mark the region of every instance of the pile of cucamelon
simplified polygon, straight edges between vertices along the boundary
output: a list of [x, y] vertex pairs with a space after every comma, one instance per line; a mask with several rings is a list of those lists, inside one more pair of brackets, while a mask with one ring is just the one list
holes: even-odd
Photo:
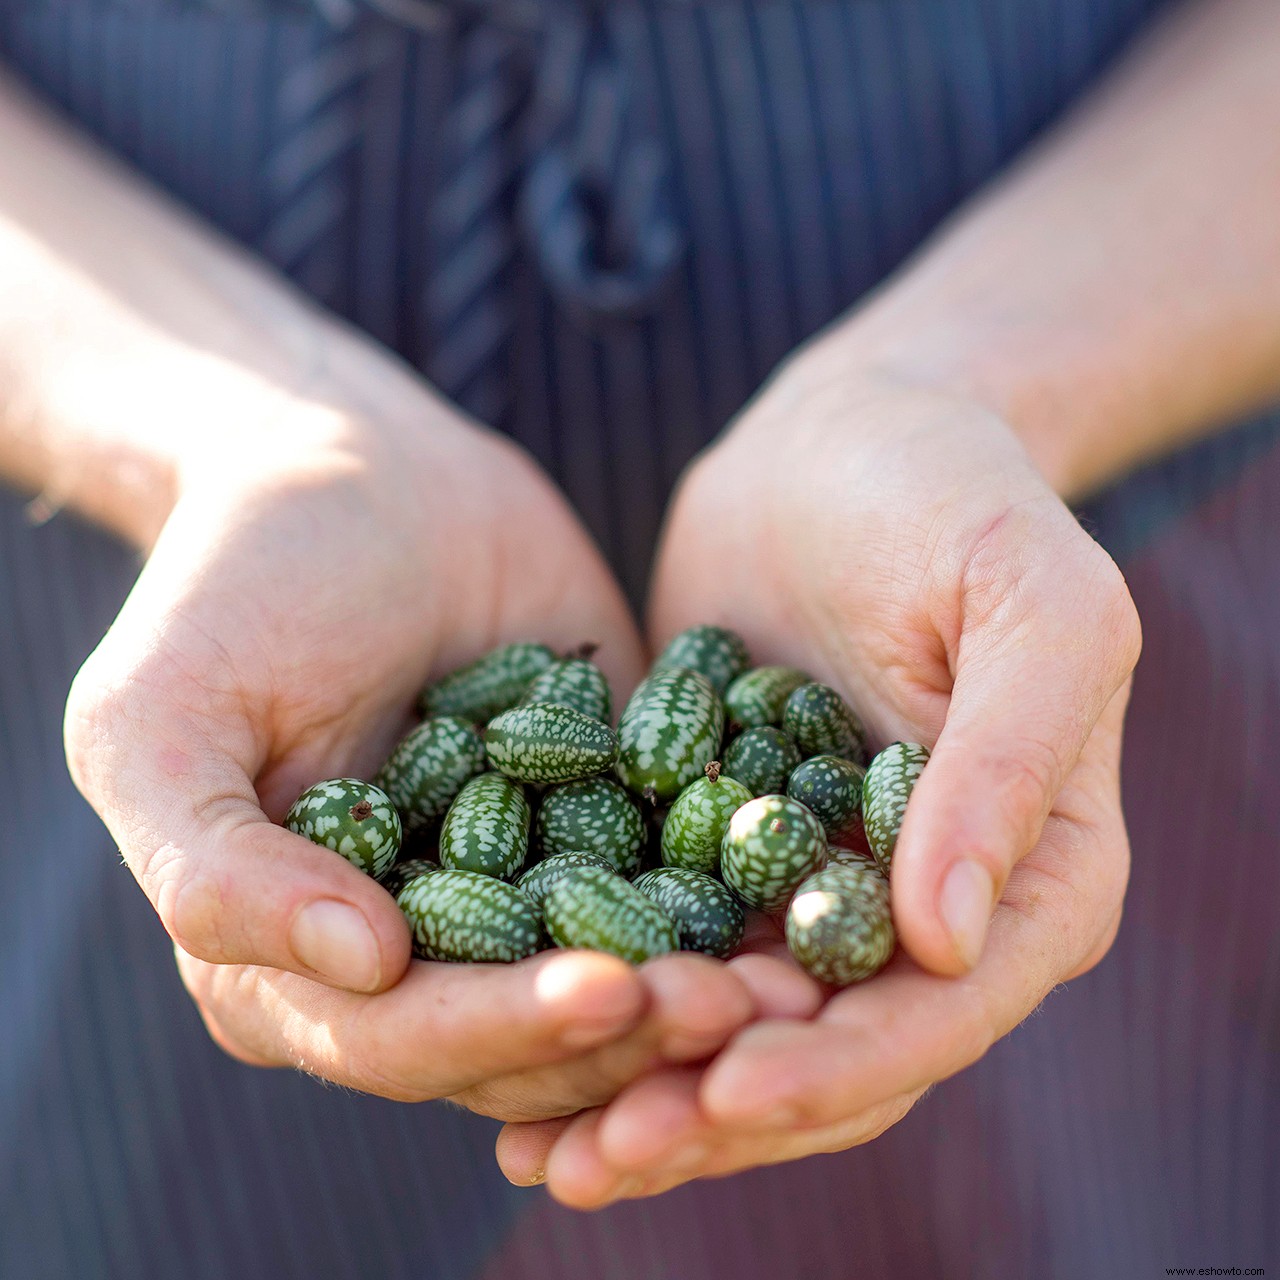
[[818, 979], [839, 987], [869, 977], [886, 964], [894, 948], [888, 873], [908, 799], [929, 755], [920, 744], [894, 743], [865, 765], [866, 747], [862, 723], [838, 693], [793, 667], [752, 665], [742, 639], [725, 628], [700, 624], [673, 638], [611, 728], [609, 688], [588, 647], [561, 659], [542, 643], [508, 643], [424, 689], [418, 703], [422, 721], [399, 743], [372, 782], [347, 777], [319, 782], [297, 798], [284, 825], [347, 858], [392, 892], [411, 927], [417, 956], [436, 961], [515, 962], [550, 945], [604, 950], [634, 963], [681, 948], [727, 958], [743, 940], [744, 908], [784, 916], [785, 939], [796, 960]]

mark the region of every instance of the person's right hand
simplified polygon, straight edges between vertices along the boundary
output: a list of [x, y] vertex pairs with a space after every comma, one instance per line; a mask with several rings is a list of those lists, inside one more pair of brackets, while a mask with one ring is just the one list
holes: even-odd
[[447, 1096], [506, 1120], [558, 1115], [601, 1102], [654, 1063], [705, 1058], [756, 1012], [783, 1011], [806, 998], [784, 982], [775, 998], [766, 973], [757, 1000], [734, 972], [695, 956], [666, 957], [637, 972], [614, 958], [573, 952], [542, 956], [515, 966], [411, 964], [409, 932], [391, 896], [344, 859], [276, 825], [300, 790], [323, 777], [371, 775], [409, 721], [405, 713], [424, 680], [511, 638], [539, 639], [563, 650], [592, 640], [617, 692], [628, 688], [641, 669], [640, 643], [620, 593], [586, 535], [541, 472], [512, 445], [472, 427], [424, 391], [405, 420], [375, 429], [314, 410], [324, 427], [273, 431], [235, 446], [205, 449], [181, 470], [179, 497], [123, 610], [73, 684], [65, 737], [72, 776], [103, 818], [176, 945], [181, 972], [216, 1041], [246, 1062], [295, 1066], [348, 1086], [406, 1100]]

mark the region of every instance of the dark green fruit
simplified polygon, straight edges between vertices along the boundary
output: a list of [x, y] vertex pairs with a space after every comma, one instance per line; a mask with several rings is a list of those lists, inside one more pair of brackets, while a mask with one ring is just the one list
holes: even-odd
[[456, 715], [474, 723], [483, 723], [517, 703], [533, 679], [556, 660], [556, 655], [545, 645], [529, 642], [516, 642], [499, 647], [468, 665], [452, 672], [420, 694], [419, 707], [423, 716]]
[[546, 897], [552, 887], [569, 871], [575, 868], [590, 866], [613, 872], [613, 868], [607, 860], [597, 854], [588, 852], [563, 852], [546, 858], [524, 872], [516, 882], [516, 886], [526, 893], [537, 909], [542, 913]]
[[661, 829], [661, 857], [665, 866], [713, 874], [719, 864], [721, 843], [733, 813], [753, 798], [752, 792], [735, 779], [724, 774], [718, 761], [707, 766], [704, 777], [697, 779], [682, 791], [667, 813]]
[[396, 900], [412, 929], [416, 952], [425, 959], [458, 962], [514, 962], [534, 954], [541, 946], [542, 932], [539, 914], [524, 892], [511, 885], [487, 875], [461, 870], [445, 870], [418, 876], [402, 889]]
[[744, 642], [735, 632], [719, 626], [703, 624], [690, 627], [673, 638], [655, 660], [652, 669], [681, 668], [696, 671], [705, 677], [722, 697], [729, 684], [749, 667], [750, 659]]
[[765, 912], [781, 911], [803, 879], [826, 863], [827, 842], [821, 822], [804, 806], [782, 795], [769, 795], [752, 800], [735, 812], [726, 831], [721, 849], [721, 875], [727, 885], [749, 906]]
[[654, 672], [638, 686], [622, 714], [618, 732], [620, 748], [616, 772], [623, 783], [635, 793], [645, 795], [658, 804], [669, 804], [718, 754], [725, 717], [719, 696], [704, 675], [681, 668], [670, 668]]
[[596, 720], [609, 722], [611, 710], [611, 699], [608, 683], [601, 671], [584, 657], [576, 656], [558, 660], [542, 671], [529, 685], [521, 699], [521, 703], [547, 703], [568, 707]]
[[646, 872], [634, 882], [634, 887], [661, 908], [676, 924], [682, 950], [696, 951], [723, 958], [732, 954], [742, 940], [745, 921], [743, 910], [731, 892], [722, 884], [708, 875], [695, 871], [664, 867]]
[[509, 880], [521, 870], [527, 855], [531, 810], [522, 788], [500, 773], [487, 773], [474, 778], [464, 786], [447, 813], [440, 832], [439, 854], [441, 866], [453, 870], [464, 870]]
[[543, 853], [548, 856], [560, 853], [585, 851], [601, 856], [620, 874], [629, 877], [638, 869], [646, 841], [645, 823], [639, 807], [619, 784], [608, 778], [596, 777], [576, 781], [552, 788], [544, 795], [537, 817], [537, 835]]
[[773, 725], [763, 725], [744, 730], [729, 742], [724, 751], [722, 763], [725, 773], [750, 790], [753, 797], [784, 792], [791, 770], [800, 763], [801, 756], [791, 735]]
[[847, 759], [832, 755], [819, 755], [806, 760], [794, 769], [787, 783], [786, 794], [809, 808], [823, 823], [829, 842], [840, 843], [860, 830], [864, 769]]
[[597, 774], [611, 766], [618, 755], [618, 738], [607, 724], [568, 707], [546, 703], [533, 703], [513, 708], [495, 717], [486, 728], [484, 736], [486, 752], [491, 765], [500, 772], [521, 781], [542, 784], [564, 782]]
[[319, 782], [301, 793], [287, 813], [283, 823], [289, 830], [340, 854], [359, 869], [376, 878], [389, 868], [398, 854], [402, 838], [402, 826], [394, 805], [383, 790], [367, 782], [353, 778], [341, 778]]
[[654, 956], [680, 949], [676, 924], [658, 906], [617, 875], [598, 868], [584, 867], [568, 871], [552, 888], [544, 902], [546, 926], [552, 940], [561, 947], [608, 952], [636, 965]]
[[871, 761], [863, 783], [863, 817], [868, 843], [882, 869], [888, 874], [910, 795], [929, 758], [929, 750], [920, 744], [898, 742], [888, 746]]
[[386, 792], [398, 809], [406, 832], [412, 832], [432, 824], [442, 817], [465, 782], [486, 769], [483, 741], [470, 722], [457, 716], [440, 716], [423, 721], [398, 744], [375, 778], [375, 783]]
[[790, 693], [784, 706], [783, 726], [795, 740], [803, 757], [832, 754], [860, 763], [865, 757], [865, 733], [860, 720], [837, 691], [823, 684], [812, 682], [799, 686]]
[[808, 877], [798, 888], [788, 910], [784, 929], [790, 952], [806, 971], [821, 981], [838, 986], [845, 986], [873, 975], [887, 963], [894, 949], [895, 939], [890, 908], [889, 887], [883, 876], [873, 869], [834, 864]]
[[433, 873], [441, 870], [440, 864], [432, 860], [421, 858], [413, 858], [396, 862], [380, 877], [379, 882], [392, 896], [396, 896], [410, 881], [420, 875]]
[[781, 725], [786, 701], [793, 690], [811, 679], [807, 674], [795, 668], [774, 665], [754, 668], [737, 677], [729, 686], [724, 696], [725, 711], [730, 723], [740, 729], [763, 725]]

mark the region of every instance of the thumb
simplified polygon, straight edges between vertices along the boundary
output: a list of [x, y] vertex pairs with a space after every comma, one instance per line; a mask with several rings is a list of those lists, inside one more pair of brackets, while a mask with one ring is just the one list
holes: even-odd
[[377, 991], [397, 981], [408, 965], [410, 946], [407, 928], [391, 897], [376, 882], [339, 856], [267, 820], [243, 761], [253, 756], [248, 725], [211, 724], [205, 715], [183, 708], [166, 673], [136, 671], [108, 683], [95, 681], [92, 658], [73, 686], [65, 719], [68, 762], [76, 785], [99, 813], [172, 939], [187, 953], [212, 963], [264, 965], [356, 991]]
[[1016, 583], [1002, 584], [1003, 606], [990, 611], [966, 609], [967, 619], [980, 619], [960, 636], [953, 689], [942, 732], [910, 799], [892, 863], [894, 918], [900, 940], [919, 965], [948, 976], [971, 970], [981, 957], [992, 915], [1011, 870], [1034, 846], [1056, 799], [1102, 713], [1133, 670], [1141, 643], [1137, 616], [1117, 568], [1093, 542], [1086, 543], [1106, 565], [1094, 561], [1074, 580], [1077, 590], [1064, 590], [1062, 564], [1047, 565], [1028, 573], [1024, 563]]

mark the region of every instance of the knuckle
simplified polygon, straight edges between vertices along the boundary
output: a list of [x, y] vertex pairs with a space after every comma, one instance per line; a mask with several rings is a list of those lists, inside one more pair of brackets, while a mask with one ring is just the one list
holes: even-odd
[[216, 962], [252, 959], [231, 954], [223, 934], [228, 917], [226, 888], [217, 876], [191, 869], [189, 856], [171, 844], [163, 844], [147, 857], [140, 871], [139, 880], [173, 942], [195, 958]]

